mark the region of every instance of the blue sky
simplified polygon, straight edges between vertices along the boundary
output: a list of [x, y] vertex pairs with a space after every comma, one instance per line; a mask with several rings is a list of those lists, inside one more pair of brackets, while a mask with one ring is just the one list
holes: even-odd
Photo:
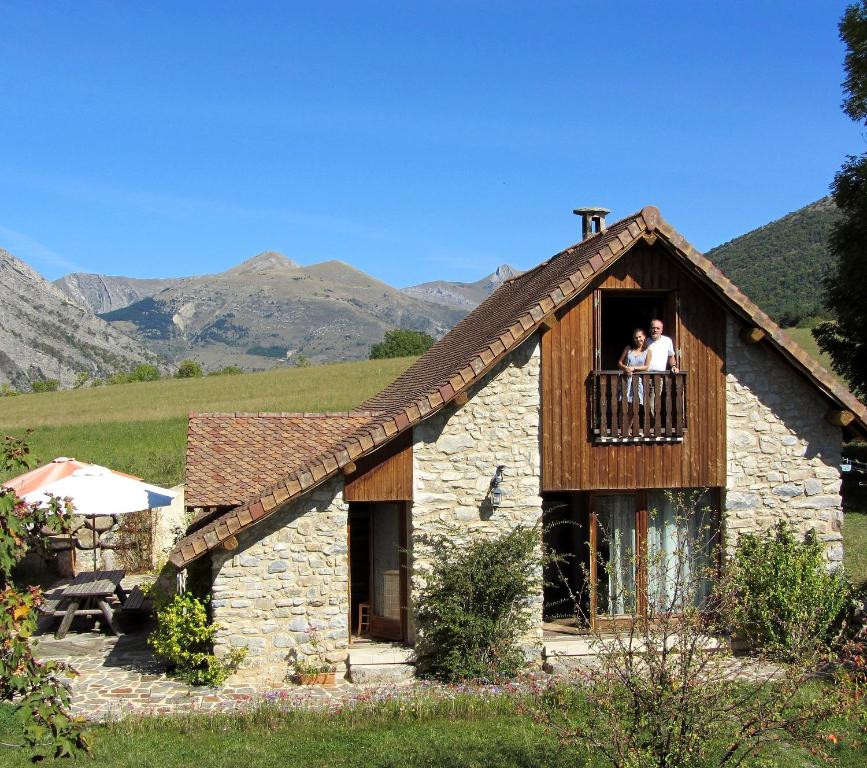
[[279, 250], [304, 264], [339, 258], [398, 287], [431, 279], [476, 280], [503, 262], [527, 269], [580, 238], [580, 223], [570, 210], [578, 205], [604, 205], [616, 220], [651, 202], [699, 249], [707, 249], [822, 197], [845, 156], [864, 150], [863, 131], [840, 112], [843, 48], [835, 29], [846, 2], [437, 2], [68, 2], [0, 2], [4, 49], [0, 71], [0, 244], [52, 279], [74, 270], [149, 277], [219, 272], [265, 249]]

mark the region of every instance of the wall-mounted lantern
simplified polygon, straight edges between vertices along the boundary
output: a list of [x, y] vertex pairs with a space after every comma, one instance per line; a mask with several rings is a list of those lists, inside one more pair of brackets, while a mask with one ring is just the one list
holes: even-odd
[[492, 508], [495, 510], [499, 508], [502, 502], [504, 491], [502, 484], [504, 473], [505, 465], [498, 465], [494, 474], [490, 482], [488, 494]]

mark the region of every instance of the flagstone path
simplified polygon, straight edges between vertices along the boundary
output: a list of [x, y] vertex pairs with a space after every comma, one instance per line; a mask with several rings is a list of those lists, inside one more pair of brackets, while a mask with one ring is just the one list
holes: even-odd
[[264, 702], [279, 702], [291, 706], [328, 706], [330, 700], [359, 696], [359, 687], [341, 679], [333, 689], [316, 686], [293, 686], [264, 688], [224, 685], [218, 689], [192, 686], [167, 676], [163, 665], [154, 659], [146, 641], [149, 628], [143, 627], [118, 637], [106, 635], [98, 630], [73, 631], [59, 641], [52, 635], [54, 625], [48, 623], [34, 639], [37, 658], [67, 662], [78, 674], [67, 681], [72, 694], [72, 710], [90, 720], [115, 719], [135, 714], [164, 714], [195, 711], [208, 712], [240, 710]]

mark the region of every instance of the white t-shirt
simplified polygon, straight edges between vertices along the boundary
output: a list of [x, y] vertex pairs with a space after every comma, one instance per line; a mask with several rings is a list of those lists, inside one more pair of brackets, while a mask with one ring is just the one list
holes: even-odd
[[651, 353], [651, 358], [648, 370], [653, 372], [666, 371], [669, 357], [674, 355], [673, 343], [670, 337], [661, 334], [659, 339], [650, 343], [647, 348]]

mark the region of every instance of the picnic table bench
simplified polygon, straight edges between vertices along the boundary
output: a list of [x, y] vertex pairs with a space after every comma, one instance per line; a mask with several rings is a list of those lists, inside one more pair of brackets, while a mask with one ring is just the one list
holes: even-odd
[[117, 597], [122, 607], [128, 598], [120, 583], [125, 575], [124, 570], [109, 570], [107, 571], [83, 572], [77, 575], [62, 591], [58, 597], [48, 601], [42, 607], [43, 612], [50, 616], [62, 618], [60, 625], [55, 634], [59, 640], [65, 636], [76, 616], [96, 616], [101, 618], [104, 626], [115, 635], [119, 635], [114, 610], [108, 601], [113, 595]]

